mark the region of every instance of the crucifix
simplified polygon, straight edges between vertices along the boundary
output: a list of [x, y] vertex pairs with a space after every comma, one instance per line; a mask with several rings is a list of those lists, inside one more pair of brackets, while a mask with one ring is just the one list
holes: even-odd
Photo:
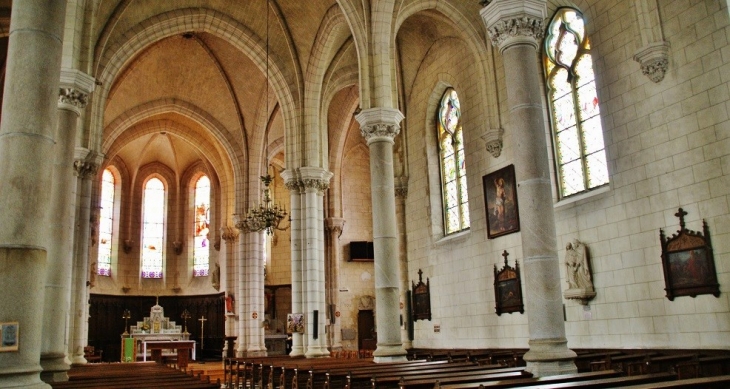
[[201, 332], [200, 336], [201, 344], [201, 350], [204, 349], [204, 322], [208, 320], [204, 317], [206, 316], [202, 316], [200, 317], [202, 318], [198, 319], [201, 323]]

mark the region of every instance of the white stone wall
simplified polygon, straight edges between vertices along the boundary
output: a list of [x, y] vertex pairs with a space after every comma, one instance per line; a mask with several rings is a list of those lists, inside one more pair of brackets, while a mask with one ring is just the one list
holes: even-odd
[[[730, 306], [726, 289], [730, 282], [728, 262], [730, 145], [728, 140], [730, 99], [730, 54], [727, 4], [722, 1], [658, 1], [664, 39], [671, 44], [669, 70], [664, 80], [657, 84], [646, 78], [632, 56], [642, 46], [634, 6], [628, 1], [581, 1], [592, 40], [595, 70], [611, 176], [610, 186], [587, 197], [558, 201], [555, 206], [559, 256], [562, 264], [566, 243], [576, 238], [589, 245], [597, 295], [587, 308], [572, 300], [566, 300], [566, 330], [570, 348], [610, 347], [621, 348], [727, 348], [730, 344]], [[502, 265], [501, 251], [508, 250], [510, 265], [522, 260], [518, 233], [487, 240], [481, 177], [513, 162], [509, 113], [503, 105], [506, 93], [500, 54], [495, 53], [497, 88], [505, 132], [502, 156], [491, 158], [480, 139], [485, 120], [484, 105], [473, 88], [479, 78], [468, 49], [457, 42], [435, 43], [421, 63], [407, 94], [409, 186], [406, 211], [410, 281], [417, 281], [419, 268], [431, 280], [433, 320], [416, 322], [414, 347], [527, 347], [527, 314], [494, 314], [493, 265]], [[441, 202], [438, 184], [439, 173], [434, 130], [435, 110], [445, 86], [454, 86], [462, 101], [471, 219], [471, 231], [444, 239], [441, 227]], [[665, 296], [660, 254], [659, 228], [671, 236], [680, 226], [675, 214], [680, 206], [688, 212], [687, 228], [701, 230], [701, 220], [706, 219], [712, 235], [716, 266], [722, 292], [719, 296], [678, 297], [671, 303]], [[564, 268], [560, 288], [567, 289]]]
[[[362, 296], [375, 296], [374, 285], [374, 262], [349, 262], [350, 257], [349, 242], [354, 241], [372, 241], [372, 218], [370, 186], [370, 162], [368, 150], [358, 133], [350, 134], [349, 151], [344, 155], [341, 172], [343, 198], [342, 202], [343, 216], [345, 223], [342, 234], [339, 241], [342, 255], [340, 266], [339, 293], [340, 328], [344, 330], [353, 329], [357, 334], [358, 322], [359, 301]], [[353, 340], [343, 340], [342, 345], [344, 350], [358, 350], [357, 337]]]

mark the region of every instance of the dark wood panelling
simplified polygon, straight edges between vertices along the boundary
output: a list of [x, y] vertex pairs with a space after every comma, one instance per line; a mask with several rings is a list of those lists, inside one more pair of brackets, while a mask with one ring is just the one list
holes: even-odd
[[[187, 330], [190, 334], [190, 339], [197, 341], [198, 353], [198, 359], [215, 358], [221, 358], [224, 338], [225, 318], [224, 314], [225, 306], [224, 293], [212, 295], [190, 296], [159, 296], [159, 304], [163, 307], [165, 315], [177, 324], [184, 325], [184, 321], [181, 317], [182, 312], [186, 309], [190, 312], [191, 318], [187, 320]], [[128, 308], [132, 316], [129, 320], [129, 325], [135, 325], [137, 321], [142, 321], [144, 316], [149, 316], [151, 307], [156, 304], [156, 296], [121, 296], [90, 294], [88, 345], [104, 350], [103, 356], [105, 361], [111, 362], [120, 360], [120, 338], [125, 329], [125, 321], [122, 316], [124, 310]], [[200, 337], [201, 329], [199, 318], [206, 317], [204, 336], [204, 349], [200, 351], [201, 341]]]

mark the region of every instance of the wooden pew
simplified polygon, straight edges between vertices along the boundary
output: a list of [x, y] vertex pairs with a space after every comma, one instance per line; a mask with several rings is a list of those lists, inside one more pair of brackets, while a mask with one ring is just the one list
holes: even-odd
[[[433, 374], [418, 376], [418, 378], [397, 380], [398, 384], [397, 388], [402, 389], [427, 389], [440, 387], [441, 385], [452, 384], [475, 382], [513, 380], [511, 379], [527, 378], [533, 376], [520, 368], [513, 368], [497, 369], [491, 372], [471, 372], [444, 374]], [[390, 387], [392, 386], [382, 386], [390, 384], [391, 378], [377, 378], [372, 381], [373, 385], [372, 388]], [[510, 370], [512, 371], [498, 372], [500, 370]]]
[[614, 370], [605, 370], [594, 372], [585, 372], [573, 374], [556, 375], [543, 377], [533, 377], [507, 380], [503, 381], [476, 381], [467, 383], [455, 384], [441, 384], [440, 389], [457, 389], [480, 388], [506, 388], [521, 387], [559, 383], [570, 382], [577, 382], [603, 378], [610, 378], [623, 376], [622, 372]]
[[724, 375], [720, 376], [706, 377], [678, 380], [658, 383], [637, 385], [625, 386], [622, 388], [629, 389], [695, 389], [699, 388], [708, 389], [715, 388], [722, 389], [726, 389], [730, 387], [730, 375]]
[[[631, 385], [646, 384], [653, 384], [677, 379], [675, 374], [666, 372], [664, 373], [656, 373], [643, 375], [627, 376], [608, 378], [604, 378], [574, 382], [559, 383], [553, 384], [538, 384], [531, 387], [543, 389], [553, 389], [580, 388], [587, 389], [610, 388], [623, 387]], [[529, 388], [529, 385], [524, 388]]]
[[131, 363], [129, 364], [100, 364], [77, 366], [72, 367], [69, 371], [69, 381], [52, 383], [51, 386], [55, 389], [63, 389], [72, 388], [76, 389], [93, 388], [102, 388], [121, 389], [150, 388], [209, 389], [220, 388], [220, 381], [211, 384], [210, 380], [204, 381], [200, 378], [156, 363]]

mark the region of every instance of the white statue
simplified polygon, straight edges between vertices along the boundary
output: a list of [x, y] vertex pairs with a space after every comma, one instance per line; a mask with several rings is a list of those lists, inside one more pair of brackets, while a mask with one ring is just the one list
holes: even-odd
[[567, 280], [569, 288], [565, 293], [566, 298], [581, 300], [581, 304], [586, 304], [588, 300], [595, 296], [594, 288], [591, 277], [591, 273], [587, 253], [586, 246], [575, 238], [573, 242], [569, 242], [566, 247], [566, 251], [565, 260]]
[[587, 263], [586, 252], [585, 246], [579, 241], [576, 239], [571, 243], [569, 242], [566, 247], [566, 252], [565, 261], [567, 269], [567, 277], [568, 283], [571, 289], [592, 289], [593, 285], [591, 279], [590, 270]]

